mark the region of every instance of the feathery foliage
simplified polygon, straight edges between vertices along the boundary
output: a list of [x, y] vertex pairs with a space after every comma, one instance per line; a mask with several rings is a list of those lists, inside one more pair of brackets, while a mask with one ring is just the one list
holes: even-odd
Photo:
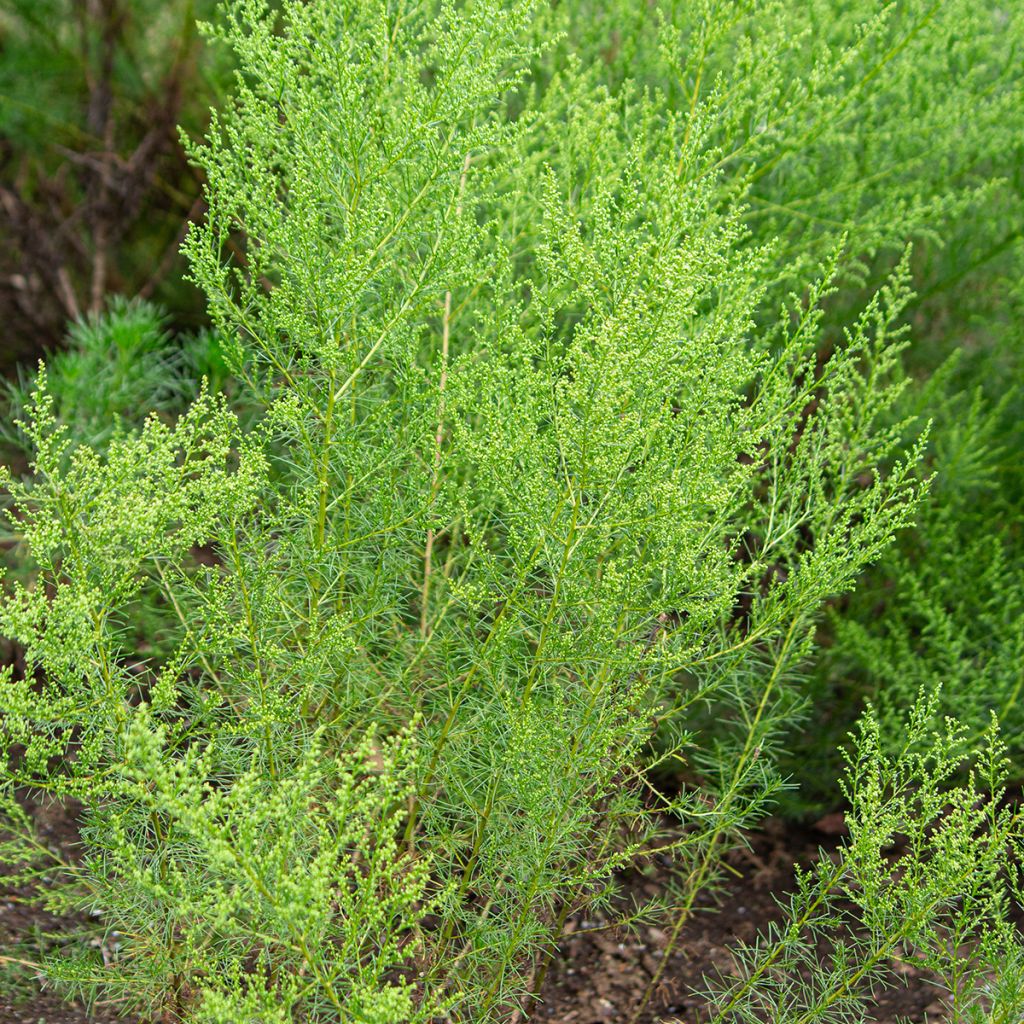
[[[180, 1021], [508, 1021], [528, 1009], [569, 916], [614, 900], [616, 871], [654, 850], [671, 856], [677, 874], [670, 943], [678, 941], [702, 892], [720, 882], [724, 857], [787, 785], [778, 763], [809, 707], [805, 673], [825, 602], [847, 591], [917, 513], [930, 475], [926, 421], [906, 412], [913, 392], [903, 367], [915, 268], [907, 244], [958, 230], [1003, 187], [997, 171], [1020, 122], [1012, 29], [978, 5], [767, 4], [545, 5], [536, 0], [284, 2], [279, 15], [260, 0], [231, 0], [208, 31], [237, 61], [235, 94], [189, 154], [205, 173], [208, 214], [185, 241], [192, 279], [204, 292], [245, 416], [205, 386], [178, 419], [154, 416], [102, 438], [81, 425], [72, 373], [41, 372], [21, 428], [33, 452], [31, 481], [7, 485], [32, 582], [11, 581], [0, 630], [24, 648], [26, 672], [7, 675], [0, 745], [9, 762], [4, 857], [29, 879], [58, 876], [65, 905], [96, 911], [119, 939], [115, 956], [54, 958], [46, 976], [72, 990]], [[908, 749], [890, 758], [869, 716], [852, 755], [847, 793], [856, 826], [838, 867], [805, 876], [793, 903], [794, 930], [741, 957], [756, 985], [712, 995], [720, 1019], [760, 1019], [770, 1003], [800, 1021], [858, 1019], [847, 966], [867, 984], [901, 943], [921, 950], [952, 978], [955, 1013], [998, 950], [1013, 950], [1000, 875], [1019, 836], [1017, 818], [996, 808], [1004, 767], [997, 739], [979, 760], [980, 789], [950, 779], [963, 760], [956, 727], [930, 740], [927, 701], [912, 719]], [[85, 808], [82, 861], [55, 864], [16, 802], [18, 787], [79, 799]], [[840, 895], [858, 903], [866, 928], [799, 992], [805, 933], [841, 927]], [[148, 358], [154, 314], [127, 307], [78, 330], [82, 354], [130, 336]], [[896, 870], [879, 852], [897, 831], [917, 838]], [[986, 863], [966, 894], [957, 888], [970, 857]], [[670, 766], [681, 782], [674, 796], [653, 784]]]

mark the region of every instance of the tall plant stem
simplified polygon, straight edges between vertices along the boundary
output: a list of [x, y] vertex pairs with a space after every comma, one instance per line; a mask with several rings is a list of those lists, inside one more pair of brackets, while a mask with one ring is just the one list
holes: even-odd
[[[448, 371], [452, 314], [452, 292], [449, 288], [445, 295], [442, 325], [442, 340], [441, 367], [439, 383], [439, 411], [434, 450], [433, 473], [430, 498], [431, 506], [436, 499], [440, 483], [441, 454], [445, 419], [445, 393]], [[424, 561], [424, 573], [422, 590], [420, 630], [425, 639], [429, 632], [429, 599], [431, 582], [433, 549], [436, 531], [430, 526], [427, 533]], [[468, 172], [471, 162], [471, 154], [467, 152], [462, 168], [456, 206], [456, 221], [462, 216], [464, 194]]]

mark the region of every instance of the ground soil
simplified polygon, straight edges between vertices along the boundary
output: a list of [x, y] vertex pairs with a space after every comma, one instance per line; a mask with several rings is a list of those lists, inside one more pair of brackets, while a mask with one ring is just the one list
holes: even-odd
[[[822, 850], [827, 855], [841, 841], [842, 816], [833, 815], [806, 829], [773, 818], [752, 839], [750, 848], [734, 852], [729, 865], [737, 874], [717, 900], [705, 899], [669, 960], [660, 984], [637, 1024], [699, 1024], [701, 1001], [697, 995], [705, 975], [731, 969], [730, 949], [738, 942], [752, 940], [760, 929], [780, 914], [774, 897], [791, 887], [794, 863], [809, 864]], [[666, 927], [643, 927], [631, 933], [617, 932], [601, 917], [567, 921], [567, 935], [549, 970], [531, 1019], [551, 1024], [628, 1024], [665, 953], [668, 937]], [[39, 992], [31, 969], [16, 969], [12, 977], [9, 964], [6, 978], [0, 974], [0, 1024], [143, 1024], [117, 1014], [116, 1008], [94, 1008], [91, 1013], [79, 1005], [66, 1003], [53, 993]], [[873, 1013], [878, 1024], [938, 1024], [943, 1020], [940, 993], [929, 979], [905, 964], [899, 967], [906, 985], [884, 994]], [[0, 886], [0, 949], [7, 955], [31, 955], [22, 945], [40, 932], [71, 935], [79, 922], [56, 919], [29, 909], [18, 889]], [[46, 843], [71, 851], [77, 839], [73, 809], [43, 804], [31, 808]], [[658, 894], [658, 868], [653, 865], [645, 872], [632, 872], [622, 877], [623, 899], [639, 904]]]

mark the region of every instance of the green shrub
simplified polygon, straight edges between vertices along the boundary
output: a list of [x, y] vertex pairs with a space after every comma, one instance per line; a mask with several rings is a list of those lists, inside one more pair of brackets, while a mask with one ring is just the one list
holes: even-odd
[[952, 361], [908, 397], [914, 405], [935, 418], [928, 464], [934, 475], [931, 500], [919, 510], [916, 529], [906, 532], [864, 581], [848, 605], [833, 615], [834, 642], [822, 663], [822, 685], [844, 688], [869, 696], [877, 706], [887, 743], [902, 743], [901, 711], [921, 688], [938, 695], [941, 712], [956, 716], [978, 736], [986, 729], [990, 710], [999, 714], [1012, 760], [1012, 776], [1018, 783], [1024, 770], [1024, 704], [1021, 693], [1024, 652], [1024, 452], [1019, 381], [1024, 351], [1018, 326], [987, 322], [988, 336], [974, 353]]
[[[145, 301], [128, 301], [115, 297], [103, 314], [88, 317], [70, 326], [66, 347], [52, 355], [47, 364], [48, 387], [55, 404], [55, 415], [79, 442], [102, 447], [119, 428], [139, 428], [150, 413], [172, 416], [182, 411], [198, 390], [198, 382], [204, 377], [220, 390], [228, 384], [222, 353], [223, 342], [213, 331], [202, 331], [192, 336], [175, 337], [167, 329], [167, 314]], [[6, 419], [3, 427], [7, 442], [20, 450], [23, 436], [17, 425], [26, 413], [35, 385], [34, 376], [24, 375], [8, 387]]]
[[[904, 415], [912, 260], [886, 255], [967, 216], [1000, 187], [991, 168], [1014, 124], [1011, 31], [965, 4], [946, 8], [830, 6], [665, 5], [603, 62], [600, 6], [490, 0], [399, 7], [353, 0], [287, 2], [279, 20], [258, 0], [237, 0], [210, 31], [233, 50], [239, 71], [234, 98], [191, 154], [206, 173], [209, 214], [185, 241], [193, 279], [204, 292], [251, 425], [205, 388], [176, 422], [153, 416], [98, 443], [58, 409], [45, 371], [23, 420], [33, 477], [11, 482], [11, 520], [31, 561], [31, 582], [11, 582], [0, 629], [25, 649], [24, 679], [9, 672], [0, 742], [9, 761], [5, 858], [31, 879], [55, 879], [63, 905], [92, 909], [119, 938], [115, 956], [55, 955], [45, 974], [67, 988], [172, 1020], [507, 1020], [528, 1005], [570, 914], [612, 902], [616, 870], [656, 850], [675, 859], [674, 944], [728, 853], [786, 785], [778, 763], [807, 707], [804, 675], [824, 603], [847, 590], [917, 512], [924, 490], [925, 425]], [[832, 899], [857, 897], [870, 938], [843, 948], [867, 985], [900, 943], [920, 948], [959, 984], [979, 984], [997, 949], [1017, 957], [1000, 886], [1020, 830], [1015, 815], [996, 809], [1003, 770], [997, 741], [978, 763], [984, 786], [956, 786], [957, 734], [928, 738], [929, 702], [912, 719], [912, 747], [887, 759], [869, 716], [850, 767], [853, 837], [840, 871], [805, 878], [777, 958], [797, 996], [792, 1021], [853, 1019], [855, 988], [818, 975], [801, 987], [801, 930], [832, 922]], [[83, 803], [83, 860], [64, 864], [39, 845], [15, 798], [23, 786]], [[782, 982], [713, 995], [721, 1019], [758, 1019]], [[903, 123], [908, 102], [949, 164], [940, 172]], [[883, 851], [900, 831], [916, 838], [894, 876]], [[682, 783], [673, 797], [651, 784], [670, 764]], [[960, 886], [968, 857], [986, 864], [965, 895]], [[979, 939], [940, 963], [952, 940]], [[977, 1004], [954, 989], [954, 1013]], [[622, 78], [631, 46], [637, 81]], [[769, 973], [744, 953], [755, 982]], [[801, 44], [820, 22], [821, 47]]]

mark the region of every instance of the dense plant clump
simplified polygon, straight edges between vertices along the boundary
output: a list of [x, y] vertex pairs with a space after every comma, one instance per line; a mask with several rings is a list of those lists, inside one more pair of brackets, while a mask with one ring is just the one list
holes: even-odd
[[[72, 328], [72, 346], [11, 395], [29, 474], [6, 474], [12, 554], [0, 629], [24, 653], [3, 677], [3, 863], [51, 909], [92, 911], [104, 941], [55, 951], [40, 969], [61, 990], [168, 1022], [516, 1021], [530, 1015], [569, 918], [616, 904], [619, 871], [656, 855], [666, 865], [665, 896], [627, 916], [659, 920], [679, 943], [703, 893], [721, 884], [726, 856], [815, 762], [835, 769], [807, 792], [846, 807], [848, 842], [800, 875], [783, 923], [736, 953], [736, 972], [707, 980], [706, 1018], [716, 1021], [864, 1021], [873, 992], [899, 982], [898, 959], [920, 959], [943, 983], [951, 1021], [1019, 1020], [1024, 1012], [1024, 951], [1009, 912], [1020, 897], [1021, 818], [1005, 787], [1020, 780], [1022, 622], [1019, 398], [988, 377], [1019, 371], [1022, 82], [1015, 68], [1024, 10], [966, 3], [545, 3], [541, 1], [228, 0], [205, 31], [238, 66], [234, 92], [188, 155], [204, 173], [207, 213], [184, 240], [192, 280], [206, 295], [213, 331], [175, 340], [151, 305], [121, 301]], [[70, 860], [41, 843], [22, 801], [38, 791], [81, 804], [81, 855]], [[970, 330], [977, 352], [933, 370]], [[802, 746], [808, 725], [843, 755]], [[965, 291], [980, 295], [971, 323], [958, 312]], [[930, 358], [920, 340], [941, 331], [945, 341]]]
[[[220, 337], [208, 329], [189, 336], [176, 336], [168, 328], [167, 317], [160, 309], [144, 301], [127, 301], [115, 295], [104, 314], [87, 317], [71, 326], [66, 348], [55, 352], [47, 363], [48, 386], [57, 404], [54, 415], [72, 432], [76, 440], [100, 448], [121, 428], [140, 428], [148, 415], [157, 412], [167, 416], [179, 414], [194, 397], [198, 382], [205, 378], [212, 389], [223, 390], [230, 385]], [[6, 384], [4, 439], [13, 451], [24, 458], [32, 453], [18, 424], [24, 418], [35, 389], [35, 374], [23, 372], [15, 383]]]
[[[1021, 543], [1021, 475], [1019, 399], [1008, 391], [999, 402], [987, 403], [980, 389], [945, 399], [935, 395], [931, 404], [947, 424], [935, 437], [933, 500], [919, 512], [918, 523], [882, 561], [877, 574], [892, 591], [887, 596], [870, 584], [863, 589], [851, 614], [836, 617], [837, 646], [833, 655], [853, 663], [845, 674], [861, 675], [877, 703], [884, 723], [921, 688], [940, 694], [943, 710], [982, 733], [990, 710], [997, 712], [1012, 749], [1015, 771], [1022, 772], [1024, 724], [1021, 688], [1024, 683], [1024, 550]], [[871, 604], [884, 606], [885, 615], [871, 616]], [[895, 739], [899, 729], [887, 726], [886, 734]]]

